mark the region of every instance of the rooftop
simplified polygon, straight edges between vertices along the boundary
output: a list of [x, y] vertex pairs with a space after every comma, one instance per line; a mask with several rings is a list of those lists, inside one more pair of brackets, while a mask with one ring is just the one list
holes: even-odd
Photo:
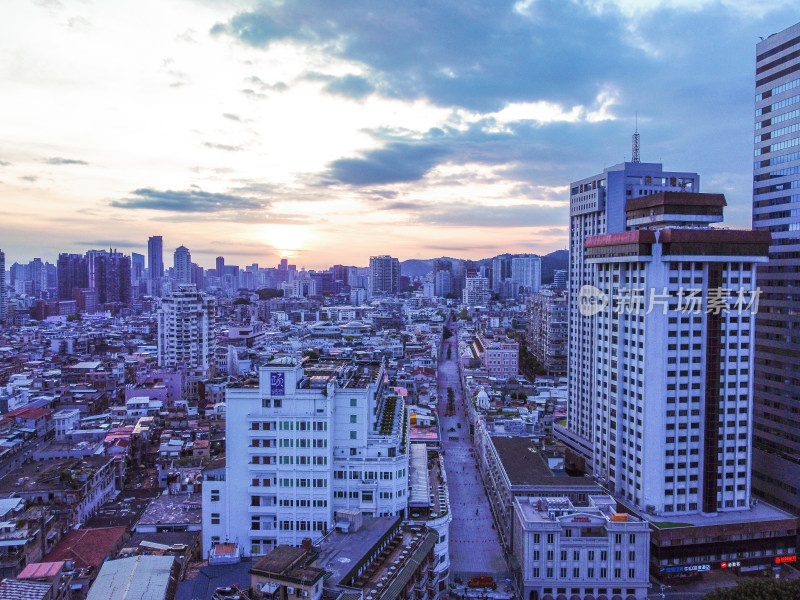
[[508, 437], [492, 436], [492, 441], [511, 485], [516, 486], [530, 486], [587, 487], [600, 489], [592, 480], [585, 477], [571, 477], [563, 473], [554, 473], [548, 466], [542, 451], [532, 446], [532, 439], [528, 437]]
[[166, 596], [170, 581], [170, 575], [175, 558], [171, 556], [152, 556], [141, 555], [137, 556], [105, 562], [88, 594], [87, 600], [163, 600]]
[[152, 501], [138, 521], [137, 526], [141, 525], [198, 524], [202, 523], [201, 498], [201, 493], [169, 495], [160, 495]]
[[330, 584], [347, 584], [345, 580], [352, 570], [365, 555], [400, 523], [400, 517], [363, 517], [362, 524], [358, 531], [345, 533], [335, 531], [325, 538], [321, 546], [316, 564], [332, 574], [330, 578]]
[[306, 583], [312, 583], [324, 576], [324, 569], [308, 566], [308, 563], [314, 559], [314, 551], [285, 545], [279, 545], [267, 555], [259, 559], [251, 569], [251, 573], [277, 576]]
[[84, 529], [70, 530], [66, 535], [45, 558], [50, 561], [72, 560], [77, 568], [99, 567], [109, 555], [113, 554], [116, 547], [126, 533], [126, 527], [102, 527]]

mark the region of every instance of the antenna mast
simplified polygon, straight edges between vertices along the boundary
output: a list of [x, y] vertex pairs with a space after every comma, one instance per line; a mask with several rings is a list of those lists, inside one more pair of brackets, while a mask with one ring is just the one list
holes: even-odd
[[636, 125], [635, 132], [632, 137], [632, 163], [640, 163], [640, 137], [638, 131], [638, 111], [636, 114]]

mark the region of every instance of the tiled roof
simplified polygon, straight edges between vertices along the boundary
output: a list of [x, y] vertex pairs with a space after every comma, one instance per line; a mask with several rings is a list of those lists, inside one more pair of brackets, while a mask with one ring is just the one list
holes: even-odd
[[77, 568], [84, 568], [90, 566], [99, 567], [108, 555], [112, 554], [116, 546], [127, 531], [125, 527], [105, 527], [85, 529], [71, 530], [61, 541], [45, 558], [50, 561], [61, 560], [73, 560]]

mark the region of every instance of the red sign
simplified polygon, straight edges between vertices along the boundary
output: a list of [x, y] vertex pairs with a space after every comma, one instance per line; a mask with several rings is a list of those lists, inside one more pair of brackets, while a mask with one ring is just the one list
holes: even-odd
[[721, 568], [723, 569], [727, 568], [727, 564], [726, 562], [722, 562], [721, 564]]
[[778, 564], [785, 563], [794, 562], [798, 561], [796, 555], [789, 555], [791, 556], [786, 556], [776, 557], [775, 559], [775, 563]]
[[577, 516], [573, 518], [573, 522], [590, 522], [590, 518], [588, 517], [581, 516]]

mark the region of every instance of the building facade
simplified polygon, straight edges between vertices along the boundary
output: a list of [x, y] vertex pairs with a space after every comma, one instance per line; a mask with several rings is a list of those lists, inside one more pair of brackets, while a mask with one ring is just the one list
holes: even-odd
[[247, 556], [264, 555], [280, 544], [299, 545], [304, 538], [316, 539], [335, 527], [337, 511], [356, 510], [366, 516], [406, 516], [409, 460], [406, 439], [404, 399], [386, 393], [383, 365], [354, 365], [344, 361], [310, 363], [286, 357], [260, 367], [258, 381], [242, 388], [228, 388], [226, 395], [226, 416], [227, 440], [225, 473], [203, 483], [209, 502], [203, 501], [203, 547], [206, 555], [217, 542], [236, 542]]
[[462, 302], [468, 306], [484, 306], [489, 302], [491, 294], [490, 286], [488, 278], [479, 276], [473, 273], [468, 273], [465, 280]]
[[216, 300], [199, 292], [192, 285], [184, 285], [162, 299], [157, 313], [158, 325], [158, 357], [159, 367], [174, 367], [183, 366], [196, 373], [207, 375], [213, 371], [216, 342], [215, 320], [216, 316]]
[[518, 498], [514, 500], [514, 554], [521, 568], [516, 581], [518, 596], [524, 600], [554, 600], [558, 598], [619, 598], [645, 600], [649, 586], [648, 554], [650, 531], [646, 522], [633, 516], [616, 512], [616, 501], [609, 496], [597, 495], [589, 497], [589, 507], [575, 507], [567, 497], [542, 497]]
[[387, 255], [375, 256], [370, 258], [369, 275], [369, 290], [370, 296], [391, 295], [397, 294], [399, 290], [400, 270], [400, 264], [398, 259]]
[[558, 290], [543, 290], [530, 296], [528, 302], [528, 345], [531, 352], [547, 371], [549, 375], [561, 376], [566, 375], [567, 367], [567, 353], [568, 323], [569, 313], [566, 293]]
[[621, 232], [626, 230], [624, 207], [626, 200], [662, 191], [699, 192], [699, 177], [696, 173], [680, 172], [664, 172], [661, 164], [626, 162], [607, 168], [601, 173], [574, 182], [570, 184], [569, 327], [568, 366], [568, 420], [566, 429], [560, 428], [565, 442], [585, 459], [588, 471], [592, 468], [592, 446], [595, 433], [594, 415], [595, 391], [594, 351], [596, 338], [593, 317], [581, 315], [578, 302], [579, 293], [583, 286], [595, 286], [597, 268], [586, 260], [585, 239], [591, 236]]
[[173, 273], [176, 283], [181, 284], [192, 284], [192, 264], [190, 251], [184, 246], [180, 246], [174, 251], [173, 264]]
[[797, 364], [800, 353], [800, 313], [797, 309], [800, 297], [800, 164], [800, 22], [758, 43], [756, 48], [755, 147], [753, 207], [753, 228], [771, 232], [770, 264], [759, 266], [758, 283], [761, 292], [760, 307], [756, 323], [753, 474], [753, 487], [758, 495], [779, 507], [800, 514], [800, 440], [797, 436], [800, 420], [797, 416], [800, 381]]
[[769, 233], [709, 228], [710, 223], [721, 221], [725, 198], [720, 194], [662, 192], [626, 201], [626, 232], [588, 237], [585, 242], [586, 261], [596, 269], [596, 293], [607, 302], [591, 316], [596, 333], [593, 368], [595, 384], [594, 476], [616, 494], [650, 514], [667, 515], [749, 510], [754, 321], [757, 309], [756, 264], [766, 262]]
[[148, 239], [148, 278], [149, 294], [156, 296], [161, 296], [161, 284], [164, 273], [163, 252], [163, 241], [162, 236], [153, 236]]

